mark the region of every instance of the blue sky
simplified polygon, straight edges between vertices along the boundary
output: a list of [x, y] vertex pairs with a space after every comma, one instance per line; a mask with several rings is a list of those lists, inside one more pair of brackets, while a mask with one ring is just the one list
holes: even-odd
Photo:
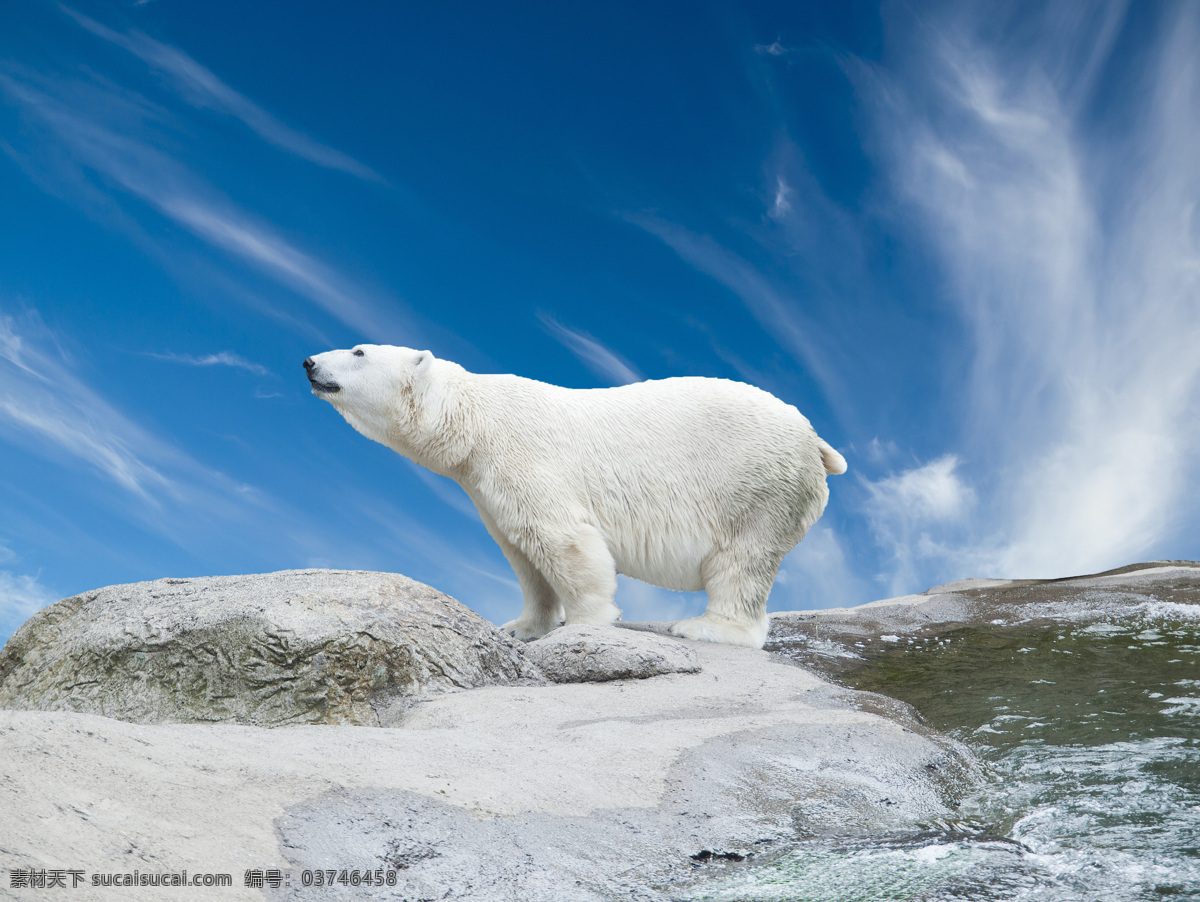
[[[22, 0], [0, 6], [0, 639], [43, 604], [92, 587], [147, 579], [319, 566], [397, 571], [432, 584], [501, 623], [520, 610], [520, 589], [460, 489], [362, 438], [309, 392], [300, 361], [318, 351], [370, 341], [425, 348], [479, 372], [507, 372], [579, 388], [689, 374], [752, 381], [796, 405], [849, 461], [823, 518], [785, 563], [770, 602], [773, 610], [857, 604], [967, 576], [1059, 576], [1155, 558], [1199, 558], [1197, 405], [1200, 382], [1200, 6], [1193, 3], [831, 3], [582, 4], [51, 3]], [[697, 614], [705, 599], [623, 580], [618, 599], [630, 620]]]

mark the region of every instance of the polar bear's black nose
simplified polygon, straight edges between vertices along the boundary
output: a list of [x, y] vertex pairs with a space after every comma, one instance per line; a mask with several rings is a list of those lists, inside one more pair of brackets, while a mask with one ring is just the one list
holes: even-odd
[[310, 357], [304, 360], [303, 365], [306, 371], [311, 371], [315, 364], [314, 360]]

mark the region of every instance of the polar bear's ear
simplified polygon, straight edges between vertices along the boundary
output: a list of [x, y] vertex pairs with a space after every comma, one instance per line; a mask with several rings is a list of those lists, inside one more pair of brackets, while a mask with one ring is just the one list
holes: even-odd
[[422, 371], [428, 368], [433, 359], [433, 355], [428, 351], [420, 351], [414, 363], [414, 369], [418, 371]]

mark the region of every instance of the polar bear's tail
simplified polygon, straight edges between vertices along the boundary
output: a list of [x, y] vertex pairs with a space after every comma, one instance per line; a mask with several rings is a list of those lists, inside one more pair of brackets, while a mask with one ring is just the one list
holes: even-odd
[[829, 475], [839, 475], [845, 473], [847, 469], [847, 464], [843, 456], [824, 440], [819, 440], [819, 446], [825, 469]]

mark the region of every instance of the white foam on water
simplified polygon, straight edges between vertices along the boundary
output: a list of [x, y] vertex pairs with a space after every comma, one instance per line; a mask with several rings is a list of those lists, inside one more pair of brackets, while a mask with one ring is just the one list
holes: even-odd
[[1200, 716], [1200, 698], [1186, 697], [1173, 697], [1164, 699], [1162, 704], [1174, 706], [1162, 709], [1162, 715], [1177, 715], [1182, 714], [1186, 716]]
[[846, 902], [894, 902], [927, 897], [930, 891], [983, 864], [990, 853], [987, 849], [957, 842], [935, 843], [912, 847], [844, 850], [821, 848], [798, 849], [760, 867], [750, 868], [695, 889], [680, 898], [689, 902]]
[[1200, 621], [1200, 604], [1191, 604], [1156, 600], [1138, 605], [1139, 612], [1148, 619], [1172, 621]]

